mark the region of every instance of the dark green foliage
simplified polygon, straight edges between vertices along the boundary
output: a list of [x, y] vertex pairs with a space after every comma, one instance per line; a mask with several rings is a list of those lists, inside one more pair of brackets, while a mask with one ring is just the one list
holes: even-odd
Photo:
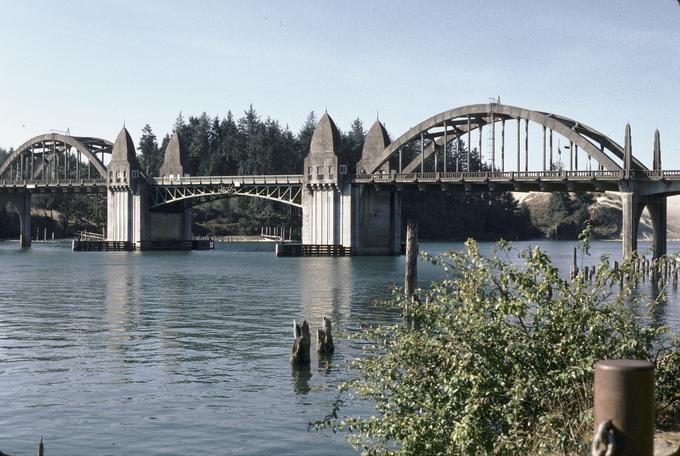
[[366, 135], [366, 131], [364, 130], [363, 123], [358, 117], [352, 122], [350, 130], [348, 133], [342, 133], [340, 148], [338, 155], [340, 163], [348, 165], [348, 169], [352, 170], [356, 169], [356, 163], [360, 160], [363, 146]]
[[496, 240], [500, 239], [513, 240], [529, 239], [536, 236], [537, 232], [531, 224], [529, 214], [525, 207], [520, 207], [510, 192], [494, 193], [469, 193], [459, 192], [455, 193], [409, 190], [403, 193], [402, 206], [403, 220], [411, 219], [419, 221], [421, 238], [429, 239], [464, 240], [470, 237], [480, 240]]
[[139, 160], [142, 170], [149, 176], [159, 176], [159, 172], [163, 162], [163, 150], [159, 148], [156, 137], [149, 124], [146, 124], [142, 131], [142, 134], [137, 148], [138, 152]]
[[[527, 209], [519, 205], [510, 192], [442, 192], [407, 190], [403, 193], [402, 206], [403, 220], [413, 219], [419, 222], [421, 237], [427, 239], [463, 240], [472, 237], [478, 240], [494, 240], [503, 239], [510, 240], [529, 239], [535, 237], [538, 233], [531, 223], [530, 217]], [[459, 140], [457, 145], [451, 144], [447, 152], [447, 170], [456, 170], [456, 162], [460, 171], [491, 170], [488, 166], [480, 162], [477, 149], [473, 149], [470, 154], [470, 161], [468, 165], [467, 148], [463, 141]], [[404, 164], [409, 162], [418, 155], [420, 146], [408, 150], [408, 157], [404, 157]], [[426, 169], [430, 169], [434, 165], [426, 160]], [[440, 156], [438, 166], [442, 166], [443, 160]], [[433, 161], [434, 156], [428, 160]]]
[[[556, 192], [550, 194], [546, 205], [534, 208], [531, 212], [531, 220], [533, 225], [548, 238], [561, 239], [575, 239], [578, 234], [585, 226], [587, 221], [591, 219], [590, 210], [594, 200], [592, 195], [587, 193], [578, 193], [572, 194], [565, 192]], [[611, 231], [610, 225], [604, 225], [599, 219], [597, 223], [593, 223], [595, 235], [599, 238], [601, 233]]]
[[[311, 426], [346, 431], [352, 445], [365, 456], [436, 455], [565, 455], [588, 454], [592, 430], [593, 364], [602, 359], [647, 359], [656, 363], [657, 425], [672, 424], [679, 414], [672, 409], [678, 406], [680, 381], [680, 339], [668, 337], [666, 328], [647, 324], [655, 303], [631, 305], [634, 279], [618, 290], [619, 274], [635, 274], [632, 262], [623, 262], [619, 271], [610, 270], [603, 258], [597, 266], [592, 281], [585, 281], [581, 271], [577, 280], [564, 280], [548, 256], [537, 247], [520, 253], [520, 265], [512, 258], [517, 255], [503, 242], [491, 257], [481, 256], [478, 244], [470, 240], [462, 251], [431, 258], [432, 263], [441, 266], [446, 278], [419, 292], [422, 301], [416, 305], [407, 303], [400, 289], [387, 304], [402, 311], [406, 321], [417, 322], [417, 330], [406, 324], [366, 327], [357, 336], [365, 350], [364, 356], [353, 363], [356, 376], [342, 386], [338, 404], [346, 398], [368, 400], [374, 407], [372, 416], [345, 417], [337, 406], [330, 415]], [[587, 239], [581, 246], [587, 252]]]

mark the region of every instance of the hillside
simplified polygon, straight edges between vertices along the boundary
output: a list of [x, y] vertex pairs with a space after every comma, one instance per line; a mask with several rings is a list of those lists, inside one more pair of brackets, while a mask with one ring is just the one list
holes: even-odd
[[[620, 239], [621, 227], [621, 203], [618, 194], [613, 192], [607, 192], [600, 194], [592, 194], [592, 202], [587, 208], [587, 217], [593, 222], [593, 230], [598, 238], [607, 239]], [[540, 220], [541, 216], [547, 216], [550, 193], [512, 193], [518, 202], [526, 207], [531, 215], [533, 221]], [[668, 197], [668, 239], [680, 239], [680, 196]], [[648, 211], [644, 209], [639, 228], [639, 236], [643, 239], [651, 239], [653, 231]], [[554, 222], [560, 226], [557, 231], [557, 238], [573, 238], [574, 231], [578, 232], [580, 227], [565, 227], [558, 220]]]

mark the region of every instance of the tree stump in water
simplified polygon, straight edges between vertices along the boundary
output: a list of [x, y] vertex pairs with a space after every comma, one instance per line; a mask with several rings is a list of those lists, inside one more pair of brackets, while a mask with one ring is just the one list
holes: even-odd
[[311, 340], [309, 327], [307, 321], [303, 321], [302, 325], [298, 325], [294, 319], [293, 323], [294, 329], [294, 341], [291, 353], [291, 363], [296, 366], [305, 366], [310, 364], [310, 350]]
[[331, 355], [334, 351], [334, 345], [332, 335], [332, 327], [330, 318], [323, 317], [323, 329], [317, 330], [317, 344], [316, 348], [318, 353], [324, 355]]

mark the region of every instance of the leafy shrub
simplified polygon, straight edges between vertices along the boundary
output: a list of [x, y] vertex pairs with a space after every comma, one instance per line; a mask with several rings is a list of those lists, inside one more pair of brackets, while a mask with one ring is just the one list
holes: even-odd
[[510, 261], [511, 247], [501, 244], [491, 257], [482, 256], [475, 241], [468, 241], [464, 250], [428, 259], [443, 268], [447, 276], [421, 295], [421, 304], [406, 306], [401, 294], [396, 292], [390, 304], [405, 309], [405, 319], [417, 324], [373, 327], [361, 336], [369, 341], [366, 355], [354, 363], [357, 377], [340, 388], [351, 397], [372, 401], [377, 408], [374, 416], [337, 419], [337, 411], [317, 426], [347, 431], [350, 443], [366, 455], [586, 454], [591, 435], [592, 419], [593, 364], [600, 359], [629, 358], [654, 360], [660, 346], [667, 345], [656, 360], [659, 408], [671, 409], [680, 388], [680, 343], [670, 343], [662, 327], [649, 326], [644, 309], [631, 303], [631, 286], [619, 290], [619, 274], [634, 274], [631, 265], [625, 262], [618, 273], [608, 268], [603, 259], [592, 282], [586, 282], [580, 274], [574, 281], [562, 278], [548, 256], [537, 247], [521, 253], [522, 265], [515, 265]]

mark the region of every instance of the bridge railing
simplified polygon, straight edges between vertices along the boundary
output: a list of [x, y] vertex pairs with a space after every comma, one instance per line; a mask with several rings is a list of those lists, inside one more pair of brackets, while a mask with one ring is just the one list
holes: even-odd
[[[597, 180], [622, 180], [626, 179], [625, 171], [589, 170], [568, 171], [564, 170], [554, 170], [552, 171], [511, 171], [507, 172], [495, 171], [463, 172], [435, 172], [413, 173], [392, 173], [358, 174], [352, 177], [355, 182], [393, 183], [406, 182], [435, 182], [496, 181], [505, 180], [509, 181], [522, 180], [538, 181], [543, 180], [582, 180], [586, 179]], [[643, 171], [631, 171], [630, 178], [641, 177], [657, 179], [672, 177], [680, 178], [680, 171]]]
[[29, 188], [34, 187], [67, 187], [90, 186], [101, 186], [106, 185], [106, 179], [48, 179], [26, 180], [4, 179], [0, 181], [0, 187], [25, 187]]
[[254, 176], [218, 176], [174, 177], [162, 177], [150, 178], [151, 185], [172, 186], [201, 185], [278, 185], [286, 184], [287, 185], [302, 185], [303, 175], [256, 175]]

